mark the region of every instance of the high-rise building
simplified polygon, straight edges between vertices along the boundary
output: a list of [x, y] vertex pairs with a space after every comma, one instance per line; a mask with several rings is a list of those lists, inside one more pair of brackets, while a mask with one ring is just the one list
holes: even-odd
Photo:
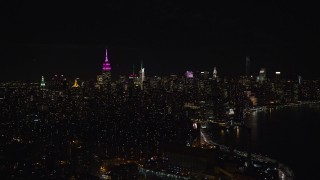
[[185, 75], [187, 79], [188, 78], [193, 78], [194, 76], [193, 77], [193, 72], [191, 71], [186, 71]]
[[106, 85], [111, 81], [111, 66], [109, 62], [107, 52], [107, 48], [106, 51], [105, 62], [103, 64], [102, 72], [103, 84]]
[[266, 79], [266, 69], [265, 68], [261, 68], [261, 70], [259, 72], [258, 81], [261, 82], [265, 81]]
[[3, 99], [5, 99], [5, 93], [6, 89], [4, 87], [0, 87], [0, 100]]
[[78, 82], [76, 78], [72, 87], [75, 88], [81, 87], [78, 85]]
[[250, 58], [248, 55], [246, 58], [246, 76], [249, 77], [250, 77]]
[[145, 68], [143, 66], [143, 62], [141, 62], [141, 66], [139, 74], [140, 82], [141, 90], [143, 90], [143, 83], [145, 80]]
[[280, 80], [280, 78], [281, 72], [277, 71], [276, 73], [275, 71], [275, 78], [276, 80]]
[[42, 76], [41, 83], [40, 82], [40, 87], [43, 88], [46, 86], [44, 79], [44, 76]]
[[197, 78], [202, 79], [208, 79], [209, 77], [209, 71], [201, 71], [199, 77]]
[[97, 84], [99, 85], [103, 85], [103, 76], [101, 75], [97, 75]]
[[214, 67], [213, 74], [213, 79], [215, 79], [216, 81], [217, 77], [217, 72], [216, 67]]

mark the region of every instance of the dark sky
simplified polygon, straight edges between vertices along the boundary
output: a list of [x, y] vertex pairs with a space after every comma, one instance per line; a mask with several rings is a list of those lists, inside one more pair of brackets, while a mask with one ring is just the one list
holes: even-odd
[[115, 75], [131, 73], [133, 63], [138, 67], [141, 60], [145, 63], [147, 75], [181, 74], [186, 70], [212, 70], [215, 65], [220, 75], [234, 76], [245, 73], [245, 56], [251, 56], [252, 73], [256, 75], [261, 67], [265, 67], [270, 75], [276, 71], [281, 71], [284, 76], [293, 77], [299, 74], [306, 78], [320, 78], [320, 72], [317, 67], [319, 56], [320, 29], [316, 6], [311, 4], [292, 4], [282, 1], [259, 3], [240, 2], [236, 4], [230, 2], [224, 4], [212, 2], [206, 3], [197, 1], [185, 2], [177, 2], [153, 0], [134, 2], [128, 2], [120, 0], [109, 0], [102, 4], [95, 4], [87, 2], [65, 3], [60, 4], [55, 1], [43, 1], [36, 3], [12, 1], [0, 4], [1, 23], [0, 28], [0, 81], [9, 80], [37, 80], [42, 75], [63, 74], [70, 78], [77, 77], [85, 79], [94, 79], [99, 72], [104, 58], [105, 48], [109, 48], [109, 57]]

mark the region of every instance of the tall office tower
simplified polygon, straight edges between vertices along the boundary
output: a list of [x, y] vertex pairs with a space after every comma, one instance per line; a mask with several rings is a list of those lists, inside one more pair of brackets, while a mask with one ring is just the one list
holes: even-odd
[[44, 88], [46, 84], [45, 85], [44, 77], [43, 75], [41, 80], [40, 87], [43, 88]]
[[72, 87], [75, 88], [81, 87], [78, 85], [78, 84], [77, 80], [76, 78]]
[[217, 79], [217, 72], [216, 67], [214, 67], [213, 74], [213, 79]]
[[109, 62], [107, 52], [107, 48], [106, 51], [105, 62], [103, 63], [102, 74], [103, 80], [103, 84], [106, 85], [111, 81], [111, 66]]
[[141, 60], [141, 64], [140, 73], [139, 71], [140, 85], [142, 91], [143, 89], [143, 83], [145, 80], [145, 68], [143, 67], [143, 63]]
[[186, 89], [189, 93], [192, 88], [193, 90], [194, 75], [192, 71], [186, 71], [185, 74], [185, 81]]
[[5, 93], [6, 89], [4, 87], [0, 87], [0, 100], [3, 99], [5, 99]]
[[97, 79], [95, 80], [97, 80], [95, 86], [97, 88], [100, 90], [103, 86], [103, 76], [101, 75], [97, 75]]
[[300, 85], [302, 82], [302, 78], [299, 74], [298, 79], [298, 84]]
[[250, 77], [250, 59], [248, 55], [246, 58], [246, 76], [249, 77]]
[[265, 68], [261, 68], [260, 72], [259, 73], [259, 82], [262, 82], [266, 80], [266, 69]]
[[193, 78], [193, 72], [191, 71], [186, 71], [185, 75], [187, 79], [188, 78]]
[[277, 71], [276, 73], [275, 71], [275, 78], [276, 80], [280, 80], [280, 78], [281, 72]]

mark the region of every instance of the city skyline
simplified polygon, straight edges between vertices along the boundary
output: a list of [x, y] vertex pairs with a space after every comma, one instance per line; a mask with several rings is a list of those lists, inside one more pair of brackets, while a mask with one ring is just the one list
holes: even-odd
[[[266, 73], [270, 71], [261, 67], [258, 77], [252, 78], [245, 76], [238, 79], [225, 79], [220, 76], [220, 70], [215, 66], [212, 71], [197, 72], [189, 71], [179, 76], [175, 75], [162, 78], [158, 77], [146, 78], [144, 62], [141, 61], [139, 75], [124, 77], [111, 81], [112, 53], [104, 48], [104, 57], [99, 66], [99, 73], [95, 82], [85, 81], [81, 78], [69, 79], [59, 74], [47, 79], [43, 76], [36, 83], [16, 82], [1, 83], [0, 92], [1, 117], [5, 121], [0, 125], [4, 131], [2, 149], [4, 159], [8, 161], [3, 167], [4, 177], [24, 177], [32, 171], [28, 169], [37, 169], [33, 177], [64, 177], [83, 176], [106, 177], [128, 176], [128, 172], [120, 172], [116, 169], [125, 170], [127, 165], [132, 165], [130, 175], [134, 177], [143, 176], [145, 172], [157, 170], [160, 162], [162, 170], [160, 175], [168, 176], [172, 173], [188, 177], [197, 169], [203, 169], [202, 176], [220, 177], [226, 175], [230, 177], [234, 175], [265, 178], [270, 179], [310, 175], [310, 168], [303, 168], [305, 163], [314, 163], [308, 148], [302, 154], [303, 164], [292, 159], [296, 155], [286, 152], [301, 152], [299, 144], [306, 142], [296, 130], [307, 116], [288, 112], [286, 108], [299, 109], [314, 106], [319, 108], [320, 80], [305, 80], [300, 77], [294, 81], [283, 79], [280, 70], [275, 73], [276, 77], [268, 80]], [[26, 150], [16, 146], [30, 145], [32, 153], [20, 153]], [[10, 163], [19, 164], [24, 159], [28, 159], [22, 167], [11, 166]], [[280, 110], [292, 116], [286, 117], [278, 114]], [[175, 161], [176, 157], [185, 156], [184, 161]], [[285, 136], [282, 129], [287, 129], [291, 135]], [[318, 122], [316, 117], [311, 116], [307, 119]], [[311, 132], [310, 127], [306, 126], [302, 131]], [[196, 163], [203, 157], [207, 158], [205, 162]], [[276, 116], [275, 121], [270, 119], [272, 113]], [[124, 166], [118, 166], [119, 162], [126, 162]], [[19, 161], [15, 158], [17, 154], [21, 154]], [[303, 114], [310, 114], [310, 110], [306, 110]], [[245, 63], [247, 73], [249, 65]], [[16, 174], [18, 170], [25, 174]], [[174, 142], [177, 147], [169, 144]], [[295, 143], [289, 143], [293, 138]], [[259, 136], [266, 133], [266, 137]], [[89, 161], [94, 158], [98, 161]], [[140, 168], [135, 166], [143, 164]], [[264, 126], [266, 122], [271, 124]], [[234, 167], [240, 170], [234, 171]]]
[[320, 25], [318, 17], [318, 5], [282, 1], [272, 2], [260, 2], [186, 1], [182, 2], [157, 0], [137, 1], [107, 0], [98, 4], [87, 1], [82, 2], [32, 1], [7, 1], [0, 4], [0, 131], [0, 179], [185, 179], [318, 179], [319, 149], [315, 144], [320, 134], [320, 73], [317, 61], [320, 57]]
[[[109, 55], [111, 60], [110, 61], [113, 65], [112, 73], [117, 78], [121, 75], [129, 75], [132, 71], [132, 65], [135, 65], [135, 72], [139, 72], [138, 65], [142, 59], [147, 67], [147, 76], [164, 75], [172, 75], [170, 74], [182, 75], [186, 70], [199, 71], [212, 71], [216, 66], [219, 71], [219, 74], [225, 77], [233, 77], [245, 75], [247, 70], [246, 60], [248, 56], [243, 56], [239, 54], [235, 57], [228, 57], [228, 55], [223, 55], [219, 57], [214, 52], [207, 49], [189, 51], [189, 56], [182, 51], [168, 51], [156, 56], [160, 51], [159, 49], [155, 50], [146, 51], [146, 49], [130, 48], [111, 48]], [[100, 72], [100, 68], [101, 64], [104, 60], [104, 53], [102, 53], [105, 48], [97, 46], [93, 48], [85, 47], [52, 48], [49, 44], [47, 48], [25, 48], [31, 51], [27, 52], [25, 49], [9, 58], [10, 60], [3, 63], [1, 74], [1, 81], [14, 80], [34, 80], [43, 75], [50, 76], [57, 74], [63, 74], [72, 78], [94, 79], [96, 75]], [[254, 76], [258, 76], [260, 68], [267, 68], [267, 77], [272, 78], [275, 72], [280, 71], [282, 77], [294, 79], [300, 76], [307, 79], [317, 79], [316, 71], [307, 71], [300, 66], [289, 62], [279, 62], [273, 61], [273, 64], [263, 62], [255, 56], [250, 55], [250, 74]], [[179, 57], [186, 60], [179, 65], [173, 59], [179, 59]], [[225, 64], [227, 60], [236, 62], [229, 65]], [[19, 74], [10, 70], [19, 68]], [[14, 61], [19, 61], [18, 66]], [[27, 54], [27, 56], [22, 56], [22, 54]], [[28, 69], [33, 69], [31, 73]], [[197, 63], [202, 61], [206, 63]], [[169, 55], [171, 52], [171, 59]], [[132, 61], [125, 61], [129, 59]]]
[[41, 3], [16, 3], [10, 2], [3, 4], [4, 9], [1, 13], [2, 23], [0, 49], [0, 74], [1, 80], [35, 79], [46, 73], [54, 73], [64, 74], [70, 77], [82, 77], [86, 79], [94, 78], [103, 59], [105, 47], [110, 49], [110, 60], [114, 65], [112, 71], [117, 75], [131, 73], [133, 63], [137, 65], [143, 60], [147, 68], [147, 74], [158, 75], [176, 73], [182, 74], [185, 70], [205, 70], [212, 71], [214, 66], [218, 68], [221, 75], [232, 76], [245, 74], [245, 59], [248, 55], [251, 60], [251, 73], [258, 73], [261, 68], [266, 68], [268, 72], [281, 71], [283, 76], [294, 77], [299, 75], [307, 79], [316, 79], [320, 77], [318, 69], [314, 61], [320, 58], [319, 53], [319, 25], [315, 13], [316, 9], [298, 4], [281, 2], [264, 4], [244, 2], [231, 5], [222, 3], [209, 4], [203, 3], [191, 3], [165, 2], [153, 0], [149, 2], [134, 2], [126, 3], [118, 1], [108, 1], [99, 5], [76, 3], [64, 3], [62, 7], [59, 3], [53, 3], [49, 6]]

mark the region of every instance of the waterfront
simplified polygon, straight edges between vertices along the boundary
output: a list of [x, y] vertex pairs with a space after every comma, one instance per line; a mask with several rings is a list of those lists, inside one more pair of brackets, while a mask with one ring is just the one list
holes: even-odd
[[246, 120], [247, 127], [251, 128], [250, 133], [244, 128], [228, 128], [230, 129], [221, 128], [212, 125], [205, 131], [211, 134], [215, 142], [229, 146], [232, 146], [237, 149], [242, 150], [264, 155], [275, 159], [288, 166], [294, 171], [296, 179], [319, 179], [316, 163], [319, 157], [319, 149], [317, 146], [317, 137], [319, 137], [320, 133], [318, 129], [320, 124], [320, 103], [315, 104], [304, 104], [297, 106], [286, 107], [267, 109], [264, 111], [257, 111], [248, 116]]

